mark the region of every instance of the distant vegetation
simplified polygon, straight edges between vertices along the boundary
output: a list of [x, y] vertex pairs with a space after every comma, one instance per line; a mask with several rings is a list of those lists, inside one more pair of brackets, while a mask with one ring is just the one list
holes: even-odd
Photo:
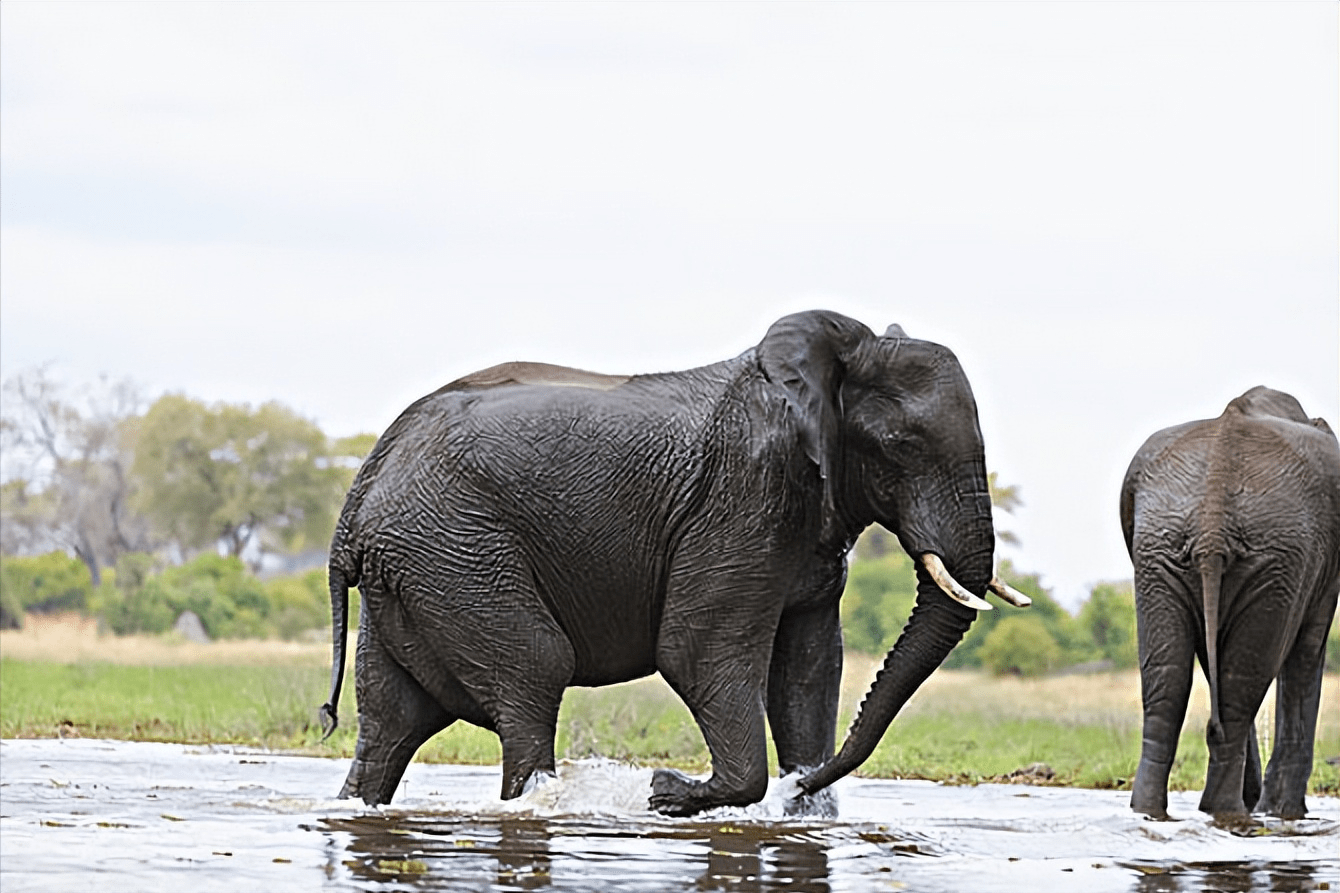
[[[979, 615], [962, 642], [946, 659], [946, 668], [982, 668], [1001, 675], [1037, 676], [1080, 664], [1121, 670], [1137, 665], [1134, 602], [1130, 583], [1098, 584], [1076, 618], [1061, 607], [1041, 584], [1037, 575], [1020, 573], [1005, 559], [998, 568], [1003, 580], [1033, 598], [1033, 606], [1025, 610], [1002, 606]], [[842, 606], [844, 637], [849, 650], [880, 656], [892, 648], [916, 601], [916, 578], [912, 560], [899, 547], [894, 537], [882, 528], [872, 527], [861, 537], [854, 553]]]
[[277, 558], [322, 552], [327, 547], [341, 502], [357, 467], [376, 440], [373, 434], [331, 439], [314, 424], [281, 404], [210, 404], [179, 394], [165, 394], [146, 408], [132, 385], [106, 383], [74, 392], [51, 379], [43, 370], [30, 371], [4, 382], [0, 442], [5, 456], [0, 491], [0, 555], [34, 557], [58, 549], [85, 564], [93, 586], [100, 587], [104, 571], [119, 566], [123, 556], [139, 553], [155, 556], [155, 562], [178, 564], [203, 553], [220, 553], [244, 560], [254, 572], [275, 564]]
[[[115, 567], [106, 569], [98, 586], [94, 586], [84, 563], [59, 551], [37, 556], [7, 556], [0, 559], [0, 613], [12, 628], [28, 613], [76, 612], [97, 619], [105, 630], [119, 635], [168, 632], [186, 610], [195, 613], [210, 638], [273, 638], [293, 640], [330, 626], [330, 605], [324, 568], [262, 580], [249, 571], [244, 562], [236, 557], [205, 553], [181, 565], [163, 565], [153, 556], [142, 553], [123, 554]], [[356, 591], [353, 600], [354, 617], [357, 610]]]
[[119, 634], [167, 631], [186, 610], [195, 613], [212, 638], [291, 637], [330, 625], [323, 559], [344, 495], [361, 460], [376, 440], [372, 434], [336, 439], [283, 405], [210, 404], [179, 394], [166, 394], [145, 407], [133, 387], [121, 382], [71, 391], [41, 370], [32, 370], [3, 383], [4, 480], [0, 488], [0, 627], [18, 626], [26, 612], [75, 611], [98, 618], [105, 629]]

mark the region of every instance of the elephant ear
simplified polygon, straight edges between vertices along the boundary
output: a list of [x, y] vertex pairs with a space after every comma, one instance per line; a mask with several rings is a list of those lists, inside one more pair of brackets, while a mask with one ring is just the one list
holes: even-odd
[[841, 420], [838, 394], [846, 368], [860, 346], [873, 339], [873, 333], [859, 322], [830, 311], [810, 311], [784, 317], [772, 326], [756, 350], [766, 378], [782, 389], [799, 425], [802, 446], [808, 458], [818, 466], [827, 492], [831, 488], [838, 470], [841, 446]]

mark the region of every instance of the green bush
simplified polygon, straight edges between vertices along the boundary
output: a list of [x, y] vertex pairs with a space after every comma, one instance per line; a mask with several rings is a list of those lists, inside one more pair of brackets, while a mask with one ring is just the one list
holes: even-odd
[[901, 551], [892, 551], [875, 558], [855, 560], [850, 567], [841, 606], [844, 646], [857, 652], [882, 655], [891, 648], [904, 627], [914, 605], [916, 596], [916, 577], [912, 560]]
[[1111, 661], [1116, 668], [1133, 668], [1139, 663], [1136, 633], [1136, 618], [1132, 583], [1127, 581], [1119, 583], [1105, 583], [1096, 585], [1080, 611], [1078, 619], [1079, 625], [1087, 635], [1101, 658]]
[[23, 606], [15, 590], [7, 585], [0, 584], [0, 629], [19, 629], [23, 626], [24, 612]]
[[213, 638], [264, 637], [271, 605], [261, 582], [248, 573], [241, 559], [206, 553], [181, 566], [167, 568], [158, 574], [140, 578], [141, 565], [136, 561], [134, 579], [127, 579], [130, 575], [117, 572], [118, 580], [110, 587], [103, 587], [99, 594], [99, 616], [116, 634], [159, 633], [169, 630], [182, 612], [189, 610], [198, 615], [206, 632]]
[[310, 630], [330, 627], [330, 610], [326, 571], [314, 570], [300, 576], [277, 578], [267, 582], [264, 588], [270, 603], [270, 615], [274, 631], [283, 639], [292, 640]]
[[1063, 655], [1063, 649], [1052, 636], [1043, 620], [1038, 617], [1018, 614], [1004, 617], [985, 638], [979, 650], [979, 657], [984, 667], [997, 675], [1013, 674], [1027, 676], [1040, 676], [1059, 666]]
[[[164, 568], [160, 559], [145, 553], [123, 553], [114, 567], [104, 569], [100, 585], [94, 590], [87, 568], [80, 561], [59, 551], [36, 557], [6, 557], [0, 560], [0, 628], [18, 628], [26, 611], [51, 612], [73, 609], [94, 617], [115, 634], [162, 633], [170, 630], [184, 610], [196, 613], [210, 638], [296, 638], [315, 629], [330, 629], [330, 605], [326, 571], [318, 568], [300, 575], [276, 578], [263, 582], [251, 574], [240, 559], [205, 553], [180, 566]], [[359, 594], [356, 587], [349, 592], [351, 630], [358, 624]]]
[[25, 611], [48, 613], [64, 611], [84, 611], [94, 590], [88, 569], [81, 561], [62, 552], [54, 551], [39, 556], [23, 557], [5, 557], [0, 560], [0, 590], [3, 594], [5, 613], [18, 610], [20, 618]]
[[1053, 599], [1036, 574], [1023, 574], [1015, 571], [1008, 560], [1001, 560], [997, 574], [1006, 582], [1033, 599], [1032, 607], [1018, 610], [993, 599], [996, 610], [980, 612], [963, 639], [944, 661], [945, 668], [980, 668], [986, 666], [981, 652], [990, 636], [1000, 624], [1013, 617], [1030, 617], [1040, 623], [1059, 652], [1053, 664], [1057, 667], [1084, 662], [1095, 657], [1093, 646], [1075, 618]]

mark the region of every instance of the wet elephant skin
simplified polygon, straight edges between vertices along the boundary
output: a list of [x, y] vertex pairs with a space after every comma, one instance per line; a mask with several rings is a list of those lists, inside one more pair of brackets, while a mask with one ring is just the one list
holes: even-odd
[[771, 728], [782, 773], [830, 765], [821, 787], [860, 763], [908, 697], [962, 637], [975, 613], [944, 596], [918, 560], [919, 603], [854, 725], [842, 761], [833, 762], [841, 651], [838, 603], [845, 579], [845, 555], [863, 528], [877, 522], [896, 533], [911, 556], [936, 555], [961, 586], [980, 597], [991, 580], [994, 541], [983, 448], [972, 391], [956, 357], [944, 347], [908, 337], [895, 325], [883, 337], [837, 313], [814, 311], [782, 318], [755, 348], [724, 362], [673, 374], [610, 376], [536, 363], [509, 363], [466, 376], [415, 402], [383, 434], [355, 478], [337, 526], [330, 562], [335, 658], [325, 720], [333, 728], [343, 670], [348, 588], [357, 585], [362, 597], [357, 656], [358, 744], [343, 793], [375, 804], [388, 802], [413, 752], [430, 736], [458, 719], [498, 732], [503, 750], [503, 798], [517, 797], [534, 778], [553, 773], [555, 720], [565, 687], [610, 684], [660, 672], [690, 708], [709, 746], [713, 772], [704, 782], [664, 769], [653, 777], [651, 805], [674, 816], [759, 801], [767, 786], [766, 726]]

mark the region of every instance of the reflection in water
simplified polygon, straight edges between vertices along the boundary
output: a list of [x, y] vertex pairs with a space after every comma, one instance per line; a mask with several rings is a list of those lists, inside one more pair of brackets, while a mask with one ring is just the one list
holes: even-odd
[[[704, 891], [765, 891], [781, 889], [803, 893], [829, 893], [828, 850], [834, 845], [821, 828], [765, 822], [639, 823], [631, 827], [621, 823], [515, 817], [486, 819], [450, 816], [419, 816], [385, 813], [347, 818], [325, 818], [313, 830], [322, 830], [329, 838], [332, 874], [344, 867], [361, 883], [388, 883], [417, 890], [533, 890], [560, 887], [621, 890], [694, 889]], [[921, 846], [878, 834], [890, 853], [919, 854]]]
[[832, 811], [793, 816], [780, 786], [753, 808], [716, 811], [692, 820], [663, 818], [646, 809], [650, 770], [597, 761], [561, 765], [559, 779], [514, 802], [498, 802], [499, 768], [411, 764], [408, 793], [391, 809], [367, 810], [361, 804], [321, 799], [338, 789], [347, 767], [336, 761], [177, 745], [92, 741], [2, 741], [0, 745], [0, 887], [6, 893], [85, 888], [93, 877], [100, 893], [190, 888], [193, 893], [319, 888], [329, 891], [647, 891], [886, 891], [1016, 893], [1021, 890], [1082, 890], [1086, 893], [1340, 892], [1340, 800], [1321, 796], [1309, 803], [1316, 815], [1300, 821], [1265, 820], [1238, 834], [1218, 827], [1194, 810], [1199, 792], [1171, 793], [1178, 820], [1152, 823], [1130, 812], [1127, 793], [1023, 786], [945, 786], [922, 782], [843, 779]]
[[1319, 866], [1315, 863], [1293, 862], [1217, 862], [1207, 863], [1166, 864], [1130, 863], [1123, 866], [1140, 872], [1141, 876], [1132, 893], [1311, 893], [1315, 891], [1333, 890], [1340, 887], [1340, 874], [1331, 867]]
[[551, 866], [549, 845], [550, 835], [545, 822], [536, 820], [511, 819], [502, 821], [499, 842], [497, 881], [499, 887], [512, 886], [525, 890], [540, 889], [550, 884]]
[[[327, 817], [311, 828], [327, 837], [330, 877], [354, 881], [360, 888], [503, 891], [558, 889], [637, 891], [686, 890], [755, 893], [784, 890], [805, 893], [830, 893], [830, 858], [853, 845], [850, 832], [822, 823], [734, 820], [708, 822], [660, 821], [649, 819], [610, 821], [608, 817], [467, 816], [386, 811], [347, 818]], [[1312, 862], [1118, 862], [1131, 875], [1130, 893], [1305, 893], [1340, 888], [1334, 866]], [[927, 840], [867, 828], [859, 833], [860, 858], [879, 861], [878, 871], [894, 889], [899, 886], [898, 860], [943, 857]]]
[[774, 828], [750, 824], [742, 826], [724, 825], [708, 831], [708, 841], [711, 848], [706, 867], [696, 880], [697, 889], [707, 891], [759, 891], [772, 889], [774, 885], [785, 885], [786, 889], [817, 893], [825, 893], [829, 890], [827, 857], [822, 843], [803, 834], [776, 834]]

